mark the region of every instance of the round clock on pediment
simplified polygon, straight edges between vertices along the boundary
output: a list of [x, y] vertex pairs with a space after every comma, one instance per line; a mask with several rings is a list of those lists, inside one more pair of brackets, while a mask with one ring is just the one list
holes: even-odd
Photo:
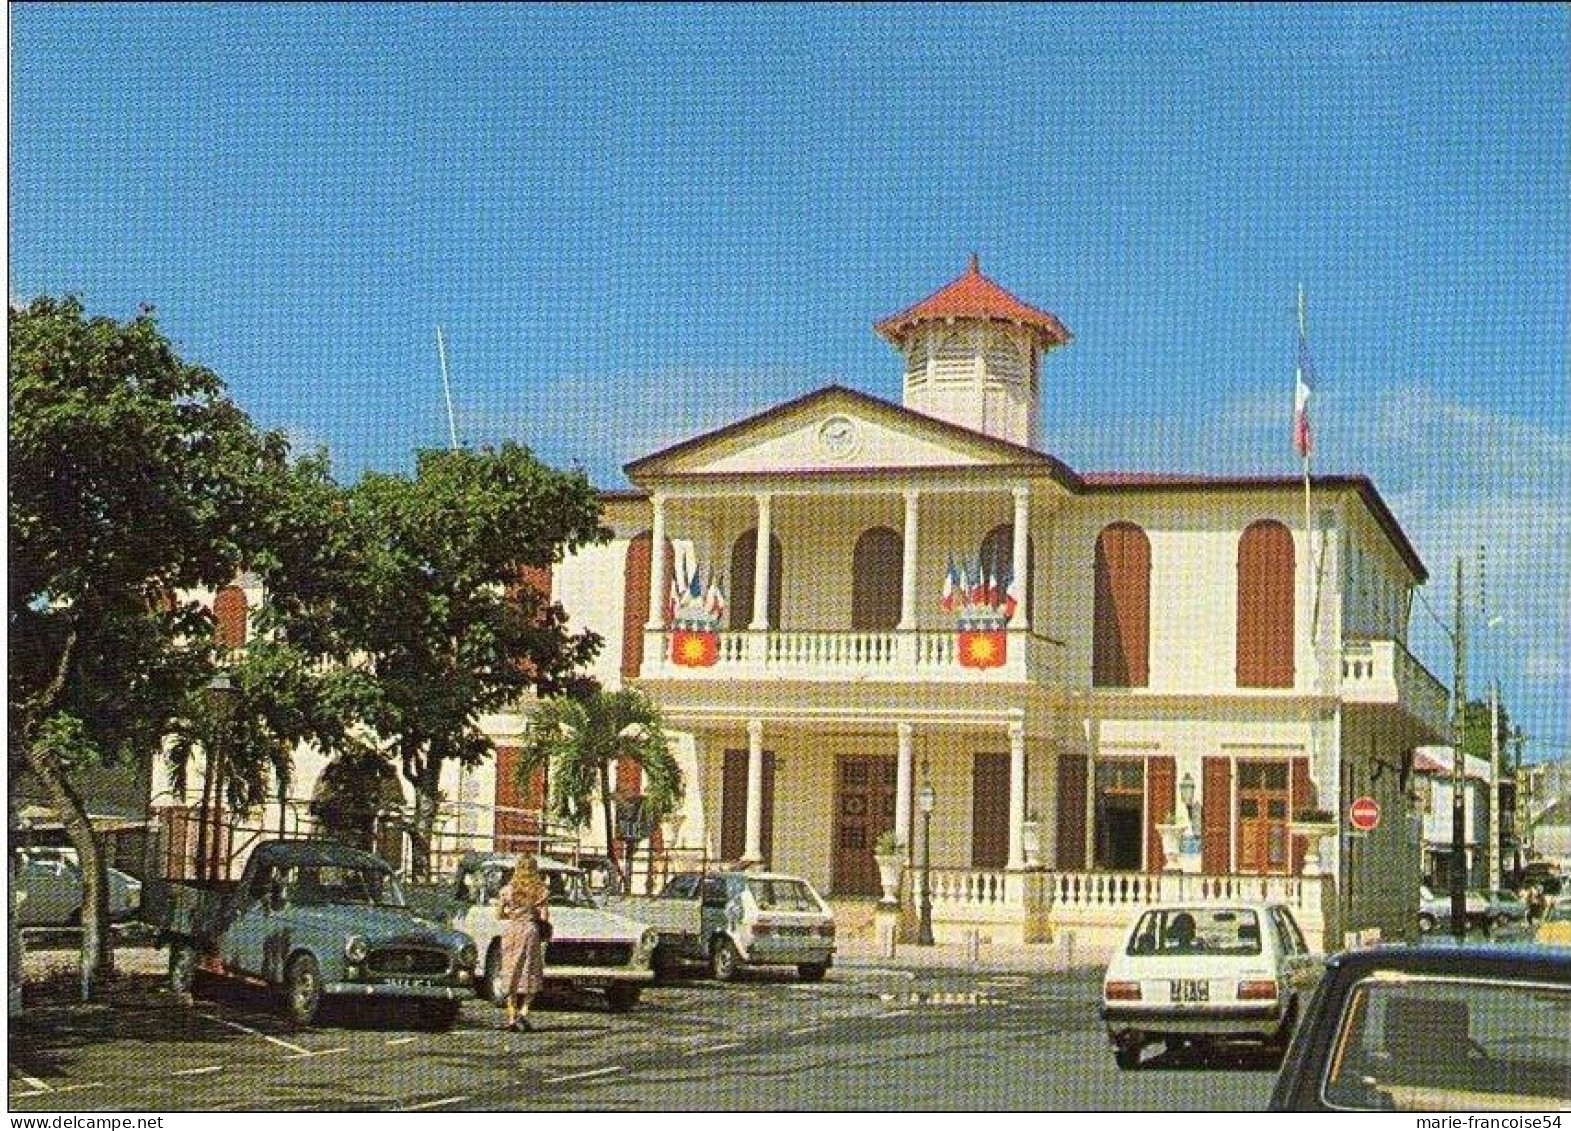
[[820, 424], [817, 435], [819, 446], [828, 457], [837, 460], [846, 460], [855, 455], [860, 445], [861, 439], [860, 430], [855, 420], [842, 414], [837, 414], [829, 417]]

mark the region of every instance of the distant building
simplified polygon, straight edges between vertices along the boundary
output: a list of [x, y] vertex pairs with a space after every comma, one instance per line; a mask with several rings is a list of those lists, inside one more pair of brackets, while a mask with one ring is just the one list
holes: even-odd
[[[1423, 877], [1437, 891], [1449, 891], [1454, 857], [1453, 800], [1455, 796], [1454, 748], [1445, 746], [1426, 746], [1418, 750], [1414, 764], [1422, 802], [1423, 830]], [[1466, 757], [1464, 765], [1464, 846], [1469, 890], [1486, 890], [1489, 886], [1489, 864], [1487, 852], [1490, 836], [1488, 795], [1492, 778], [1489, 760], [1477, 757]]]

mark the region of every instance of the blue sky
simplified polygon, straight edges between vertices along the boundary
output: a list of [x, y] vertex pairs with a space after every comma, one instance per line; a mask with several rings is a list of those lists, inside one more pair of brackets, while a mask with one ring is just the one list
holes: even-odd
[[[898, 400], [898, 361], [870, 326], [957, 275], [975, 250], [989, 276], [1062, 318], [1077, 338], [1045, 365], [1044, 442], [1076, 469], [1289, 472], [1295, 286], [1305, 284], [1318, 371], [1316, 470], [1371, 473], [1432, 571], [1428, 603], [1447, 614], [1454, 559], [1486, 543], [1494, 630], [1477, 642], [1472, 686], [1498, 673], [1541, 758], [1571, 750], [1571, 426], [1566, 345], [1571, 222], [1568, 188], [1568, 9], [1551, 6], [894, 7], [24, 6], [11, 7], [10, 295], [78, 292], [91, 310], [125, 317], [149, 301], [184, 354], [215, 369], [258, 422], [329, 450], [341, 475], [411, 467], [413, 449], [446, 442], [434, 325], [444, 326], [462, 439], [475, 445], [510, 437], [610, 488], [628, 459], [832, 381]], [[1449, 646], [1421, 608], [1414, 615], [1415, 651], [1449, 682]]]

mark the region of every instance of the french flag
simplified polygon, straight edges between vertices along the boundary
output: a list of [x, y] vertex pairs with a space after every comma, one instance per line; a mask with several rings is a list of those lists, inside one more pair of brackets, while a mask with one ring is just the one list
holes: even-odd
[[1308, 459], [1312, 451], [1312, 435], [1309, 414], [1309, 403], [1314, 380], [1314, 373], [1304, 330], [1301, 323], [1299, 335], [1296, 380], [1293, 442], [1296, 451], [1301, 459]]
[[946, 613], [953, 612], [955, 601], [956, 577], [956, 569], [952, 556], [948, 562], [946, 574], [944, 581], [941, 599], [941, 607]]

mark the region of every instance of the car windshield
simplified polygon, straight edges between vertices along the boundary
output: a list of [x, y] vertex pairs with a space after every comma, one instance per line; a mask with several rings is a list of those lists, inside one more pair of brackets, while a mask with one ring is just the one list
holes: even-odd
[[333, 905], [350, 904], [406, 907], [403, 892], [391, 871], [368, 866], [325, 864], [307, 864], [290, 868], [285, 878], [285, 892], [289, 901], [298, 905]]
[[[589, 889], [587, 878], [582, 872], [574, 870], [543, 869], [541, 874], [546, 881], [549, 893], [548, 900], [551, 906], [596, 907], [597, 903]], [[483, 879], [483, 892], [480, 902], [489, 903], [496, 901], [502, 888], [512, 877], [514, 866], [506, 863], [494, 863], [479, 869], [478, 873]], [[469, 882], [467, 876], [460, 879], [461, 887]]]
[[1245, 908], [1196, 908], [1157, 909], [1146, 912], [1138, 922], [1127, 947], [1129, 955], [1259, 955], [1262, 951], [1260, 923], [1255, 911]]
[[1322, 1098], [1331, 1106], [1367, 1110], [1458, 1110], [1559, 1109], [1571, 1100], [1571, 1061], [1566, 1058], [1566, 1034], [1571, 1031], [1571, 987], [1534, 982], [1374, 974], [1353, 989], [1337, 1030]]
[[746, 886], [760, 910], [771, 911], [823, 911], [822, 906], [805, 881], [793, 879], [747, 879]]

